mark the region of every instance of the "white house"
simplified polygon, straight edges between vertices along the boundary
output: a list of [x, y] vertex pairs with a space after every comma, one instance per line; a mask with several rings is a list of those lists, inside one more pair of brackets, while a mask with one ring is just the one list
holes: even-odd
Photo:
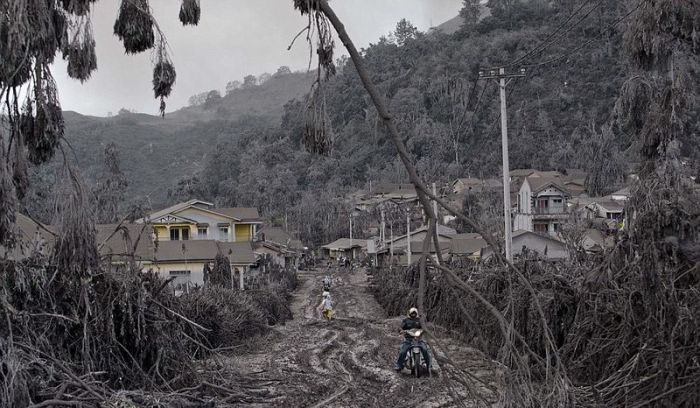
[[566, 222], [569, 217], [567, 201], [571, 196], [559, 177], [542, 176], [536, 177], [526, 176], [516, 197], [516, 206], [513, 229], [555, 235], [558, 231], [561, 224]]

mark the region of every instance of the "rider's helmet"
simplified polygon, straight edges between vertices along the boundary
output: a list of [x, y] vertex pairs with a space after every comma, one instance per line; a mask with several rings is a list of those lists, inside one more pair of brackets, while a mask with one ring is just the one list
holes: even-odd
[[330, 296], [330, 292], [326, 291], [323, 291], [322, 295], [325, 299], [325, 297], [329, 297]]
[[408, 315], [413, 318], [417, 317], [418, 315], [418, 309], [414, 307], [413, 307], [409, 309]]

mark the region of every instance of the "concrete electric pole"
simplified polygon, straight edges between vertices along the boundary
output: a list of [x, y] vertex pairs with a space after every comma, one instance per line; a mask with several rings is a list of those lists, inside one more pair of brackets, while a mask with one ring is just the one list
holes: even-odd
[[512, 233], [511, 214], [510, 191], [509, 164], [508, 144], [507, 123], [506, 87], [512, 78], [521, 77], [525, 77], [525, 68], [520, 68], [518, 72], [506, 73], [506, 69], [502, 67], [497, 69], [492, 69], [484, 71], [479, 71], [479, 79], [495, 79], [499, 82], [500, 95], [501, 117], [502, 139], [502, 164], [503, 178], [504, 210], [505, 238], [505, 245], [506, 259], [512, 262]]

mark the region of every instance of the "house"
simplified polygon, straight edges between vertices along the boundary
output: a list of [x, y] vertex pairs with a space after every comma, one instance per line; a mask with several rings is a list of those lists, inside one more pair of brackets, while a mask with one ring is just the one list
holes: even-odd
[[402, 196], [404, 197], [415, 196], [416, 194], [415, 186], [411, 183], [377, 183], [370, 191], [370, 196]]
[[16, 261], [20, 261], [29, 257], [35, 253], [44, 255], [48, 255], [55, 241], [56, 233], [51, 227], [40, 223], [21, 213], [15, 213], [15, 220], [14, 229], [16, 241], [14, 247], [8, 248], [0, 245], [0, 259], [8, 259]]
[[[411, 241], [411, 258], [412, 262], [416, 262], [422, 257], [423, 253], [423, 241]], [[438, 241], [439, 246], [441, 255], [443, 259], [448, 259], [449, 253], [451, 242], [449, 241]], [[438, 261], [437, 252], [433, 240], [429, 241], [429, 247], [428, 254], [434, 261]], [[399, 256], [398, 261], [399, 265], [407, 265], [407, 259], [406, 254]]]
[[263, 227], [257, 231], [256, 237], [256, 241], [276, 244], [295, 250], [303, 250], [304, 247], [301, 241], [292, 237], [289, 233], [282, 228], [278, 227]]
[[225, 242], [214, 240], [195, 240], [181, 241], [169, 240], [160, 242], [155, 245], [151, 268], [165, 279], [174, 278], [173, 283], [176, 288], [187, 288], [193, 286], [203, 286], [205, 282], [204, 271], [206, 265], [212, 267], [217, 255], [221, 254], [228, 258], [232, 275], [232, 283], [238, 278], [238, 288], [244, 290], [244, 275], [256, 261], [250, 242]]
[[599, 199], [596, 199], [585, 207], [589, 212], [590, 218], [596, 217], [611, 220], [620, 220], [623, 218], [624, 208], [624, 202], [613, 200], [609, 198], [603, 198]]
[[[393, 262], [397, 262], [401, 265], [407, 265], [410, 257], [411, 263], [419, 258], [413, 255], [414, 243], [421, 245], [427, 234], [428, 226], [423, 226], [411, 231], [409, 235], [405, 234], [383, 242], [381, 248], [377, 253], [378, 265], [385, 265]], [[449, 250], [449, 243], [456, 234], [456, 230], [443, 225], [438, 225], [437, 228], [438, 241], [441, 248], [444, 246]]]
[[322, 246], [321, 249], [324, 256], [332, 259], [336, 259], [344, 256], [354, 260], [360, 253], [360, 252], [366, 245], [367, 240], [345, 238], [341, 238], [328, 244]]
[[180, 203], [154, 213], [138, 221], [138, 223], [149, 222], [153, 227], [154, 234], [157, 241], [211, 240], [238, 242], [251, 242], [262, 222], [256, 208], [234, 207], [215, 208], [213, 204], [200, 200], [194, 199], [184, 203]]
[[303, 255], [304, 247], [300, 240], [295, 239], [286, 231], [279, 227], [264, 227], [258, 231], [253, 248], [257, 257], [263, 257], [282, 267], [296, 266], [298, 260]]
[[[524, 250], [535, 252], [541, 257], [552, 260], [559, 260], [568, 259], [569, 255], [568, 251], [564, 243], [551, 237], [529, 231], [521, 230], [513, 231], [512, 242], [512, 252], [514, 256], [522, 254]], [[487, 259], [493, 256], [493, 249], [489, 246], [482, 248], [481, 259]]]
[[610, 197], [612, 200], [619, 201], [626, 201], [630, 198], [631, 194], [631, 190], [629, 186], [627, 186], [611, 194]]
[[561, 178], [562, 174], [557, 171], [544, 171], [528, 168], [530, 169], [514, 169], [509, 172], [511, 182], [519, 186], [523, 182], [525, 178], [530, 177], [557, 177]]
[[476, 193], [486, 191], [499, 191], [502, 187], [502, 181], [498, 179], [488, 179], [466, 178], [459, 178], [452, 183], [452, 190], [453, 194], [461, 194], [469, 192]]
[[[406, 234], [390, 239], [383, 243], [382, 247], [387, 251], [392, 246], [394, 250], [407, 248], [407, 241], [416, 242], [422, 242], [427, 234], [428, 226], [423, 226], [410, 231], [410, 237], [408, 240]], [[438, 241], [450, 241], [453, 236], [457, 234], [455, 230], [449, 227], [442, 225], [437, 225]]]
[[292, 267], [297, 267], [297, 262], [302, 255], [301, 251], [294, 250], [282, 245], [272, 242], [267, 242], [259, 241], [254, 243], [253, 244], [253, 251], [257, 259], [262, 260], [266, 260], [274, 264], [283, 268]]
[[218, 254], [224, 255], [228, 260], [234, 277], [238, 277], [238, 286], [242, 291], [244, 275], [256, 261], [250, 242], [226, 242], [214, 240], [171, 240], [159, 241], [155, 240], [150, 224], [97, 224], [96, 229], [96, 240], [101, 257], [109, 261], [108, 263], [113, 269], [131, 261], [144, 270], [152, 270], [164, 279], [172, 278], [176, 292], [195, 286], [203, 286], [205, 282], [204, 273], [205, 265], [212, 267]]
[[459, 234], [454, 236], [450, 242], [450, 246], [449, 253], [452, 260], [468, 259], [477, 260], [481, 257], [481, 250], [487, 246], [487, 244], [480, 234], [474, 233], [469, 233], [465, 234]]
[[526, 176], [516, 197], [516, 208], [514, 220], [514, 231], [518, 229], [540, 233], [554, 235], [558, 232], [560, 225], [568, 220], [569, 216], [567, 201], [571, 196], [559, 177], [545, 176]]
[[585, 177], [583, 178], [565, 177], [563, 180], [563, 184], [572, 197], [577, 197], [585, 194]]

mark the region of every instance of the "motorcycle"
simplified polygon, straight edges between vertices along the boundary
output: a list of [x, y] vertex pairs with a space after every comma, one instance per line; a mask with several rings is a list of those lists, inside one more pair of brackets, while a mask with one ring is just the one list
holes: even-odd
[[[404, 366], [411, 370], [411, 376], [415, 375], [416, 379], [421, 377], [421, 371], [425, 370], [430, 376], [430, 370], [425, 360], [423, 359], [423, 355], [421, 349], [421, 336], [424, 330], [420, 329], [411, 329], [404, 332], [411, 337], [411, 345], [406, 354]], [[426, 347], [423, 342], [423, 347]]]

